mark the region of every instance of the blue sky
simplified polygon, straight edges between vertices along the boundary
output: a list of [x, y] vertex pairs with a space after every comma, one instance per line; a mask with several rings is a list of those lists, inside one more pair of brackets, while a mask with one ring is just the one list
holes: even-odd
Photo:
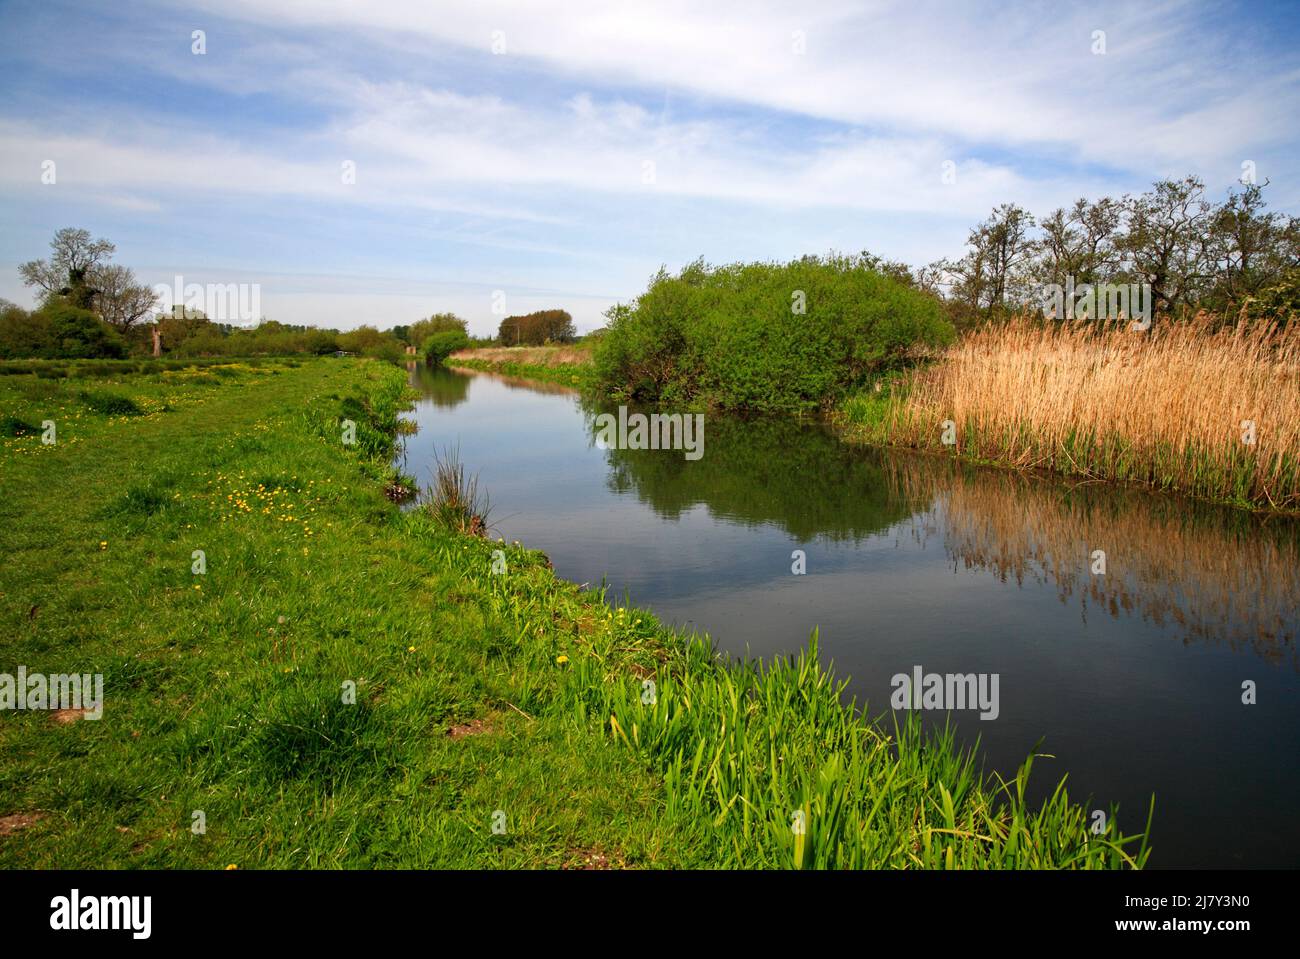
[[[673, 270], [701, 255], [713, 263], [864, 249], [917, 264], [960, 252], [966, 231], [998, 202], [1015, 201], [1041, 215], [1078, 197], [1139, 191], [1157, 177], [1196, 173], [1219, 198], [1251, 160], [1274, 209], [1300, 214], [1300, 17], [1295, 4], [1100, 3], [1077, 9], [1058, 3], [674, 2], [346, 2], [342, 0], [100, 4], [0, 1], [0, 297], [29, 305], [16, 264], [44, 254], [55, 229], [78, 225], [117, 243], [117, 256], [146, 282], [259, 283], [265, 315], [287, 322], [386, 327], [450, 308], [470, 319], [472, 332], [494, 331], [493, 292], [502, 291], [508, 313], [558, 306], [571, 310], [581, 330], [597, 327], [608, 304], [635, 296], [661, 264]], [[40, 181], [46, 160], [55, 161], [56, 183]], [[206, 53], [193, 53], [194, 30], [204, 30]], [[355, 163], [355, 183], [343, 183], [343, 162]]]

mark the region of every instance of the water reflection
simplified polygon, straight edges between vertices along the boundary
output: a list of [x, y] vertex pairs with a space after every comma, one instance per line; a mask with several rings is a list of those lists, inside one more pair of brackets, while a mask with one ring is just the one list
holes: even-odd
[[[969, 568], [979, 568], [1022, 585], [1027, 578], [1053, 585], [1062, 604], [1077, 603], [1084, 616], [1097, 609], [1112, 617], [1135, 616], [1181, 633], [1185, 642], [1200, 641], [1248, 648], [1263, 659], [1297, 666], [1296, 642], [1300, 611], [1300, 525], [1288, 520], [1270, 520], [1233, 510], [1143, 491], [964, 467], [947, 460], [891, 455], [886, 470], [891, 485], [905, 498], [930, 500], [934, 505], [912, 523], [913, 535], [923, 541], [938, 533], [948, 554]], [[1105, 553], [1105, 575], [1091, 572], [1095, 550]]]
[[421, 391], [425, 398], [436, 406], [444, 408], [454, 408], [468, 399], [471, 377], [442, 367], [431, 367], [423, 363], [414, 362], [408, 364], [409, 381], [412, 386]]
[[[633, 493], [660, 516], [675, 520], [697, 506], [705, 506], [713, 517], [753, 525], [774, 524], [799, 541], [821, 539], [856, 543], [910, 516], [910, 502], [920, 506], [926, 501], [902, 497], [888, 483], [884, 458], [852, 452], [828, 431], [788, 419], [735, 419], [707, 417], [702, 457], [690, 462], [680, 453], [655, 450], [607, 450], [608, 486], [614, 493]], [[602, 408], [584, 406], [587, 431], [594, 431], [593, 418]]]
[[[826, 429], [788, 419], [707, 418], [705, 455], [696, 461], [660, 450], [606, 450], [608, 488], [617, 494], [631, 493], [667, 520], [703, 505], [714, 519], [755, 525], [772, 523], [797, 540], [857, 543], [906, 520], [907, 533], [917, 545], [944, 549], [952, 560], [1022, 586], [1028, 581], [1053, 587], [1061, 604], [1077, 603], [1084, 621], [1096, 611], [1112, 617], [1134, 616], [1179, 633], [1185, 642], [1201, 641], [1248, 648], [1264, 659], [1300, 668], [1296, 647], [1300, 582], [1300, 524], [1143, 491], [965, 466], [946, 459], [846, 445]], [[592, 433], [594, 415], [607, 409], [583, 403], [585, 426]], [[1105, 573], [1092, 572], [1096, 550], [1104, 552]]]

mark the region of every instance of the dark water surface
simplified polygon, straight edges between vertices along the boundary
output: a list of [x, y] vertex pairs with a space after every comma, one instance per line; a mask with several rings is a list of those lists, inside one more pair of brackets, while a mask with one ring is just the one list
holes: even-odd
[[[1096, 809], [1119, 803], [1122, 828], [1140, 830], [1153, 792], [1156, 798], [1152, 866], [1300, 866], [1300, 702], [1300, 526], [1148, 493], [957, 467], [947, 461], [849, 446], [816, 424], [706, 417], [704, 457], [690, 463], [681, 452], [605, 450], [594, 444], [592, 410], [560, 388], [486, 375], [417, 369], [411, 380], [425, 394], [412, 415], [420, 431], [406, 440], [406, 469], [425, 485], [435, 452], [458, 443], [463, 462], [491, 497], [494, 533], [544, 551], [565, 579], [610, 587], [671, 624], [708, 633], [722, 650], [766, 657], [800, 651], [817, 626], [822, 657], [851, 679], [848, 691], [875, 716], [890, 710], [891, 678], [920, 664], [927, 673], [997, 673], [1000, 715], [983, 722], [974, 711], [952, 713], [964, 741], [979, 737], [987, 768], [1010, 776], [1041, 738], [1033, 783], [1039, 797], [1067, 772], [1070, 795]], [[1106, 575], [1092, 574], [1090, 555], [1106, 552]], [[806, 575], [792, 574], [793, 550], [806, 553]], [[1242, 684], [1255, 682], [1257, 704], [1244, 706]]]

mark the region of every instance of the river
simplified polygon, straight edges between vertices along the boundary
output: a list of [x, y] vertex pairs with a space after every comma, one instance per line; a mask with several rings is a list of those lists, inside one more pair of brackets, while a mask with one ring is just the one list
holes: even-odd
[[[1300, 820], [1292, 805], [1300, 791], [1300, 525], [1148, 492], [958, 466], [946, 460], [848, 445], [817, 423], [707, 416], [702, 457], [691, 462], [679, 451], [601, 449], [595, 441], [592, 409], [570, 390], [486, 374], [417, 368], [410, 375], [423, 397], [410, 415], [419, 425], [401, 453], [407, 471], [427, 485], [435, 454], [453, 446], [490, 496], [493, 533], [546, 552], [560, 577], [599, 586], [653, 611], [663, 622], [707, 634], [727, 653], [767, 657], [801, 650], [816, 626], [822, 658], [850, 679], [847, 692], [874, 717], [890, 713], [895, 676], [914, 672], [997, 674], [997, 718], [968, 709], [950, 714], [964, 742], [979, 745], [987, 770], [1010, 776], [1041, 739], [1030, 791], [1039, 798], [1067, 773], [1070, 796], [1095, 810], [1118, 804], [1121, 827], [1137, 832], [1155, 795], [1151, 867], [1300, 867]], [[947, 713], [926, 713], [927, 721], [944, 723]]]

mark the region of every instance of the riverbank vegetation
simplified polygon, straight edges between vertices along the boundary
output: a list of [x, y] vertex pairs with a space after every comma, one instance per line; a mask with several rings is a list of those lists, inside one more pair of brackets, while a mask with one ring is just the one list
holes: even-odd
[[759, 263], [714, 267], [697, 260], [675, 276], [661, 270], [634, 303], [609, 310], [609, 323], [594, 352], [595, 373], [602, 390], [617, 398], [672, 407], [779, 412], [809, 412], [828, 405], [871, 376], [906, 361], [919, 348], [946, 345], [954, 336], [937, 300], [877, 271], [867, 257], [806, 257], [785, 264]]
[[1212, 318], [1160, 324], [1148, 331], [1134, 331], [1125, 324], [1048, 324], [1026, 319], [986, 325], [966, 335], [937, 362], [852, 397], [843, 405], [842, 418], [862, 440], [946, 453], [1021, 469], [1048, 469], [1069, 475], [1177, 490], [1206, 499], [1275, 510], [1300, 510], [1300, 328], [1260, 322], [1225, 329]]
[[[665, 630], [651, 616], [554, 577], [544, 556], [521, 546], [453, 530], [420, 508], [401, 512], [383, 496], [407, 385], [400, 369], [371, 361], [324, 359], [124, 373], [92, 382], [19, 375], [0, 378], [0, 403], [13, 420], [57, 423], [55, 444], [24, 432], [2, 439], [3, 658], [34, 673], [102, 672], [106, 681], [103, 719], [34, 710], [0, 715], [0, 817], [14, 825], [0, 841], [0, 865], [34, 867], [852, 867], [953, 868], [1142, 866], [1148, 854], [1142, 833], [1121, 836], [1115, 814], [1101, 835], [1062, 786], [1033, 808], [1024, 798], [1029, 765], [1007, 782], [986, 775], [952, 737], [875, 724], [841, 700], [841, 685], [815, 654], [758, 664], [719, 659], [706, 640]], [[1146, 809], [1122, 811], [1125, 826], [1145, 831]]]
[[559, 384], [577, 389], [591, 389], [595, 387], [592, 353], [594, 341], [584, 340], [576, 343], [560, 346], [554, 345], [530, 347], [488, 347], [463, 350], [451, 355], [448, 365]]

